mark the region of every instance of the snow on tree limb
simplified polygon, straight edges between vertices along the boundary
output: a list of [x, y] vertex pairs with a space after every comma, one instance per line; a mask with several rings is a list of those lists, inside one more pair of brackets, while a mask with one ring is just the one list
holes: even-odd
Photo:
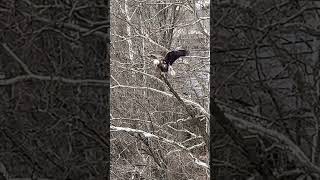
[[[120, 85], [116, 85], [111, 87], [110, 88], [110, 89], [123, 88], [130, 89], [134, 89], [149, 90], [166, 96], [170, 97], [174, 97], [175, 96], [171, 94], [160, 90], [149, 87], [140, 87], [134, 86]], [[199, 104], [195, 102], [181, 97], [181, 98], [185, 103], [193, 105], [208, 118], [209, 118], [209, 113]]]
[[131, 128], [114, 126], [111, 125], [110, 127], [110, 131], [113, 132], [117, 132], [122, 131], [130, 133], [137, 133], [141, 134], [146, 137], [148, 138], [152, 138], [160, 140], [163, 142], [173, 145], [176, 147], [177, 147], [183, 151], [188, 152], [189, 155], [191, 156], [195, 163], [196, 164], [207, 169], [209, 169], [209, 166], [204, 162], [203, 162], [197, 158], [192, 155], [192, 153], [190, 153], [189, 148], [186, 147], [182, 145], [182, 144], [169, 139], [158, 136], [151, 133], [146, 132], [141, 130]]

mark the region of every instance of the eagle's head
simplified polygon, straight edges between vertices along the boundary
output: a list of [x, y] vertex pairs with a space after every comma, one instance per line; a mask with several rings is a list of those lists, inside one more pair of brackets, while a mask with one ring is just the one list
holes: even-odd
[[153, 62], [154, 66], [156, 66], [157, 67], [160, 63], [161, 62], [157, 59], [156, 58]]

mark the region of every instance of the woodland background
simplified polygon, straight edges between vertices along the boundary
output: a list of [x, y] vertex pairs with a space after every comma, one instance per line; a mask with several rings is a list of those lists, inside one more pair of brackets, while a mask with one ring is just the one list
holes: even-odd
[[212, 117], [210, 121], [211, 125], [211, 175], [216, 179], [309, 179], [319, 179], [320, 171], [320, 143], [319, 139], [320, 107], [320, 95], [319, 24], [319, 1], [293, 1], [289, 0], [271, 1], [264, 1], [211, 1], [211, 72], [211, 88], [210, 107]]
[[[319, 3], [315, 1], [283, 0], [275, 1], [250, 1], [214, 0], [210, 2], [192, 0], [134, 1], [124, 0], [112, 1], [109, 7], [108, 1], [28, 0], [0, 2], [0, 93], [0, 127], [0, 172], [11, 179], [27, 178], [70, 179], [108, 179], [109, 153], [112, 161], [110, 179], [209, 179], [209, 163], [212, 179], [320, 179], [319, 107], [320, 93], [319, 31]], [[180, 46], [190, 50], [190, 55], [177, 61], [174, 66], [178, 76], [168, 78], [169, 83], [184, 103], [178, 101], [167, 84], [155, 75], [150, 54]], [[183, 105], [191, 109], [190, 114]], [[111, 93], [109, 97], [109, 78]], [[108, 32], [111, 23], [110, 38]]]
[[[208, 154], [208, 147], [204, 135], [207, 139], [209, 100], [209, 3], [204, 1], [140, 1], [119, 0], [111, 2], [111, 115], [111, 179], [209, 179]], [[153, 61], [150, 57], [151, 54], [160, 54], [164, 50], [171, 50], [180, 46], [191, 52], [189, 56], [177, 60], [173, 66], [177, 73], [176, 77], [168, 77], [169, 82], [188, 107], [193, 110], [192, 115], [188, 114], [184, 106], [172, 95], [167, 86], [157, 74], [153, 65]]]
[[109, 111], [109, 77], [108, 51], [109, 5], [108, 1], [99, 0], [95, 1], [87, 1], [83, 0], [71, 1], [59, 0], [55, 1], [39, 0], [0, 1], [0, 122], [0, 165], [1, 179], [5, 176], [15, 179], [67, 179], [92, 180], [108, 178], [109, 137], [108, 133]]

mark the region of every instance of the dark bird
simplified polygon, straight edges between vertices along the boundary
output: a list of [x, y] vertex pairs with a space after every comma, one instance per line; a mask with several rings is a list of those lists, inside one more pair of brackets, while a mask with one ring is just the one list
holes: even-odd
[[153, 63], [161, 72], [168, 72], [170, 75], [175, 76], [175, 72], [172, 67], [172, 65], [178, 58], [184, 56], [186, 56], [190, 53], [186, 50], [180, 49], [178, 50], [174, 50], [167, 53], [164, 59], [161, 60], [155, 59]]

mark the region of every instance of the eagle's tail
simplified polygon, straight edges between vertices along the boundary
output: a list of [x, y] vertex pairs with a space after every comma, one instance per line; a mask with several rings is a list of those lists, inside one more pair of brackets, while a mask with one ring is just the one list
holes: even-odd
[[169, 74], [174, 77], [176, 74], [177, 73], [173, 70], [172, 66], [169, 65], [168, 70]]

